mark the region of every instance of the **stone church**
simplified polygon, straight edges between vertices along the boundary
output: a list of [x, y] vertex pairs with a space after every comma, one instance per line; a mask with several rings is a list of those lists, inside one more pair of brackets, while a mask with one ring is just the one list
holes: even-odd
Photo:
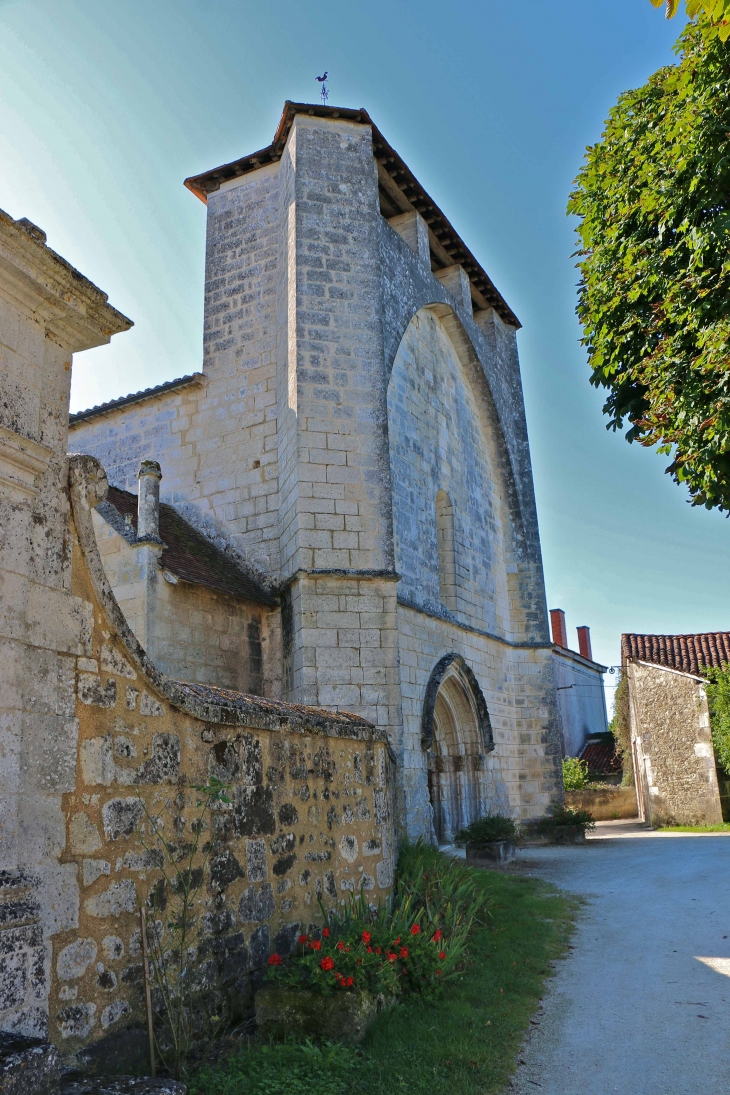
[[386, 732], [395, 758], [400, 829], [447, 843], [458, 828], [491, 809], [525, 819], [542, 816], [561, 793], [559, 732], [538, 528], [516, 342], [519, 322], [476, 258], [364, 110], [287, 103], [271, 146], [186, 180], [185, 186], [208, 208], [203, 370], [71, 416], [69, 450], [98, 457], [112, 487], [92, 517], [108, 580], [136, 638], [170, 678], [363, 716]]

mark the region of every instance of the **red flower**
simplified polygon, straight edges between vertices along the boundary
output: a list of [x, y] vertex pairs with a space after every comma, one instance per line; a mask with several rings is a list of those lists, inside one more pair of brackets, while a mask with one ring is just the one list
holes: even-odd
[[271, 966], [277, 966], [282, 964], [282, 958], [276, 953], [269, 955], [268, 964]]
[[442, 960], [446, 958], [446, 952], [442, 950], [442, 951], [439, 952], [439, 958]]
[[360, 965], [362, 964], [362, 960], [360, 959], [358, 959], [357, 962], [358, 965]]
[[397, 961], [397, 956], [396, 954], [391, 952], [387, 952], [387, 957], [388, 961], [393, 962]]
[[382, 952], [380, 947], [376, 947], [376, 953], [379, 957], [380, 956]]
[[394, 946], [400, 944], [401, 940], [401, 937], [399, 937], [394, 940]]
[[437, 970], [436, 971], [436, 975], [439, 976], [440, 976], [442, 971], [439, 969]]
[[347, 987], [352, 987], [354, 984], [354, 977], [350, 975], [347, 979]]
[[350, 951], [350, 947], [348, 944], [345, 948], [345, 951], [348, 952]]
[[421, 930], [420, 926], [417, 923], [412, 926], [410, 930], [410, 934], [414, 936], [420, 934]]
[[337, 942], [336, 947], [340, 952], [344, 949], [344, 944], [341, 940]]
[[408, 958], [409, 954], [407, 947], [401, 947], [399, 952], [399, 956], [402, 960]]
[[330, 937], [330, 932], [328, 927], [324, 927], [321, 933], [323, 937], [328, 938]]
[[298, 943], [301, 944], [306, 944], [308, 941], [308, 936], [304, 934], [302, 934], [298, 936]]
[[309, 947], [316, 951], [321, 950], [321, 942], [318, 940], [314, 940], [309, 943]]
[[333, 969], [335, 964], [333, 959], [329, 956], [325, 956], [320, 963], [320, 967], [325, 971], [329, 971]]
[[364, 930], [361, 936], [362, 942], [365, 944], [369, 944], [371, 941], [371, 933]]
[[433, 940], [435, 941], [439, 941], [442, 937], [442, 933], [440, 929], [437, 929], [435, 933], [434, 932]]
[[373, 953], [373, 949], [372, 946], [368, 946], [367, 949], [368, 953]]

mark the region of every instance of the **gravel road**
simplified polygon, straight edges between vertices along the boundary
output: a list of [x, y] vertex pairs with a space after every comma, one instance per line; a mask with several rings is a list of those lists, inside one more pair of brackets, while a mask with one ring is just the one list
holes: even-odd
[[730, 836], [654, 834], [631, 822], [600, 822], [595, 836], [582, 846], [533, 848], [520, 853], [523, 869], [589, 898], [568, 956], [558, 967], [524, 1050], [520, 1067], [507, 1091], [512, 1095], [602, 1095], [730, 1095]]

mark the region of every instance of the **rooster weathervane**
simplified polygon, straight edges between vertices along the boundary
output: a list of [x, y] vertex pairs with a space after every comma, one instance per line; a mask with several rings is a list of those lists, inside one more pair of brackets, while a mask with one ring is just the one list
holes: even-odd
[[321, 86], [320, 94], [322, 105], [326, 105], [328, 98], [328, 90], [325, 82], [328, 76], [328, 72], [326, 70], [323, 75], [315, 78], [317, 82], [319, 82]]

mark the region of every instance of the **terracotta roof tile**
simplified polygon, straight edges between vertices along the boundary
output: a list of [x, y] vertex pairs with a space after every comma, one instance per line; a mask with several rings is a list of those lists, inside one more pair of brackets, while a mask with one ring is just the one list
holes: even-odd
[[622, 663], [631, 658], [698, 675], [703, 668], [719, 667], [730, 662], [730, 632], [706, 633], [682, 635], [657, 635], [623, 634], [621, 646], [622, 650]]
[[615, 743], [601, 742], [587, 742], [581, 754], [580, 759], [586, 761], [590, 772], [609, 774], [617, 773], [622, 770], [622, 763], [620, 757], [616, 754]]
[[[160, 536], [165, 546], [160, 557], [161, 565], [182, 580], [215, 589], [241, 599], [271, 605], [277, 604], [276, 599], [253, 574], [248, 573], [201, 533], [181, 517], [172, 506], [161, 503], [159, 520]], [[129, 517], [135, 533], [137, 526], [137, 496], [110, 485], [106, 501], [124, 518]], [[104, 516], [104, 502], [99, 508]]]

